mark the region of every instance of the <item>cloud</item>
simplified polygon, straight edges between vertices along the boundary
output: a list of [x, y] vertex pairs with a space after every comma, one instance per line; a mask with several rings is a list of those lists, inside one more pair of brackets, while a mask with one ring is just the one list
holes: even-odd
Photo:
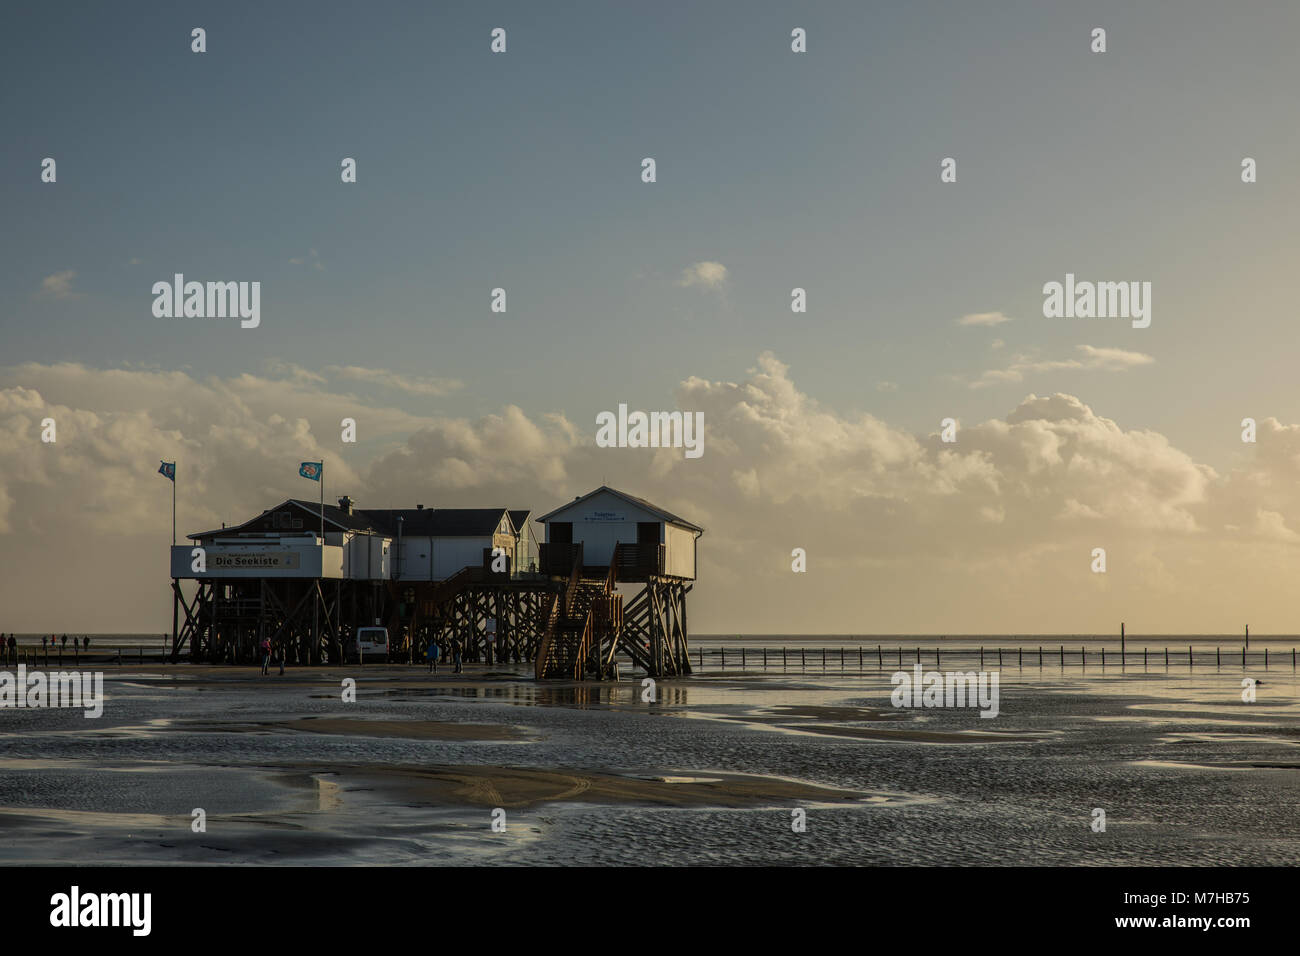
[[82, 294], [72, 291], [72, 282], [76, 275], [75, 270], [68, 269], [46, 276], [42, 281], [37, 297], [61, 300], [78, 298]]
[[328, 366], [324, 371], [336, 380], [364, 382], [381, 385], [411, 394], [425, 396], [440, 396], [448, 394], [463, 387], [463, 381], [449, 378], [426, 378], [403, 375], [386, 370], [352, 366]]
[[1084, 344], [1076, 347], [1083, 354], [1081, 359], [1037, 360], [1026, 354], [1015, 355], [1011, 364], [1003, 369], [986, 370], [978, 379], [969, 383], [970, 388], [980, 388], [992, 385], [1021, 382], [1026, 375], [1069, 370], [1122, 371], [1154, 363], [1154, 358], [1143, 353], [1114, 348], [1099, 348]]
[[[1228, 628], [1249, 608], [1253, 626], [1282, 629], [1292, 618], [1287, 586], [1300, 543], [1300, 426], [1265, 417], [1237, 462], [1223, 475], [1194, 459], [1162, 434], [1103, 416], [1075, 395], [1029, 394], [1003, 415], [960, 425], [955, 444], [864, 414], [841, 414], [799, 387], [789, 367], [769, 352], [735, 382], [686, 377], [675, 389], [675, 406], [705, 413], [705, 454], [689, 461], [676, 449], [597, 448], [594, 422], [509, 405], [480, 417], [419, 416], [332, 390], [340, 382], [402, 379], [373, 368], [350, 380], [340, 367], [311, 372], [283, 364], [260, 373], [199, 380], [181, 371], [34, 364], [0, 369], [0, 595], [13, 630], [49, 630], [69, 573], [82, 582], [84, 601], [65, 611], [66, 629], [161, 630], [170, 621], [165, 574], [171, 491], [156, 473], [158, 458], [177, 459], [181, 532], [242, 520], [283, 499], [317, 491], [296, 475], [298, 461], [325, 457], [327, 495], [351, 494], [361, 507], [553, 507], [603, 483], [643, 496], [708, 528], [698, 544], [701, 576], [691, 598], [691, 620], [697, 632], [1080, 632], [1109, 630], [1118, 619], [1165, 631]], [[368, 444], [341, 446], [338, 429], [342, 416], [355, 417]], [[58, 421], [58, 443], [41, 444], [39, 422], [46, 416]], [[789, 571], [793, 547], [808, 549], [808, 576]], [[1108, 574], [1090, 573], [1093, 547], [1108, 551]], [[1132, 363], [1096, 348], [1077, 359]]]
[[967, 314], [956, 320], [956, 324], [963, 326], [980, 326], [989, 327], [1012, 321], [1010, 317], [999, 311], [993, 312]]
[[680, 287], [698, 286], [706, 289], [715, 290], [722, 288], [728, 279], [728, 269], [720, 263], [711, 261], [702, 261], [695, 263], [683, 270], [682, 277], [675, 283]]
[[898, 389], [898, 384], [890, 381], [880, 381], [876, 383], [875, 387], [878, 392], [896, 392]]
[[320, 259], [316, 249], [311, 249], [308, 256], [291, 258], [288, 263], [295, 265], [309, 265], [317, 271], [327, 271]]

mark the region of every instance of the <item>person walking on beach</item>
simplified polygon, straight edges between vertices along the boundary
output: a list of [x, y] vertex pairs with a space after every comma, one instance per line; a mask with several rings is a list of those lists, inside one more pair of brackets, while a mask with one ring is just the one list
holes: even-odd
[[462, 673], [462, 644], [460, 638], [456, 637], [452, 639], [451, 645], [454, 668], [454, 673]]
[[426, 656], [428, 661], [429, 673], [433, 674], [437, 674], [437, 667], [440, 655], [440, 649], [438, 645], [435, 641], [430, 641], [426, 651]]
[[83, 637], [83, 645], [84, 649], [88, 652], [90, 644], [90, 640], [88, 634]]
[[62, 635], [61, 649], [66, 649], [68, 637], [67, 637], [66, 633]]
[[271, 646], [268, 638], [263, 637], [260, 645], [260, 649], [262, 657], [262, 676], [268, 676], [271, 653]]

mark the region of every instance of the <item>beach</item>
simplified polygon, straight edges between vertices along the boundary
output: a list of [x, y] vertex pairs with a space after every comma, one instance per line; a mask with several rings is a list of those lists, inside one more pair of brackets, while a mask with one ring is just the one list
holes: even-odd
[[[470, 666], [463, 675], [398, 665], [298, 668], [264, 677], [257, 668], [128, 663], [103, 667], [106, 700], [99, 719], [68, 709], [0, 709], [0, 863], [217, 864], [767, 864], [1294, 865], [1300, 861], [1300, 708], [1291, 667], [1248, 671], [1261, 682], [1255, 703], [1241, 701], [1241, 666], [1187, 670], [1001, 666], [999, 716], [986, 720], [972, 707], [901, 708], [891, 704], [893, 665], [852, 674], [712, 669], [656, 685], [653, 703], [640, 682], [535, 682], [528, 665]], [[1097, 808], [1105, 810], [1105, 831], [1093, 830]], [[344, 700], [347, 680], [355, 681], [355, 701]]]

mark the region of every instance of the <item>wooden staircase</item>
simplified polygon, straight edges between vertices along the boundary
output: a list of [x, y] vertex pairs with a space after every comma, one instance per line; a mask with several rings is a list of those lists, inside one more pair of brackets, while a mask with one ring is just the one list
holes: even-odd
[[622, 620], [622, 598], [615, 591], [618, 556], [618, 547], [604, 579], [584, 577], [582, 548], [576, 550], [574, 565], [564, 592], [556, 596], [539, 649], [535, 667], [536, 678], [583, 680], [587, 677], [603, 677], [612, 666]]

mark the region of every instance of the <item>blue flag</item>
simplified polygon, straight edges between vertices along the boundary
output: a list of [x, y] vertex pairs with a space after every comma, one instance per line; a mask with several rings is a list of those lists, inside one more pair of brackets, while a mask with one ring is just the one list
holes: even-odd
[[301, 462], [299, 472], [300, 476], [308, 478], [312, 480], [320, 481], [323, 469], [323, 462]]
[[175, 483], [176, 467], [176, 463], [172, 462], [160, 461], [160, 466], [158, 473], [166, 477]]

